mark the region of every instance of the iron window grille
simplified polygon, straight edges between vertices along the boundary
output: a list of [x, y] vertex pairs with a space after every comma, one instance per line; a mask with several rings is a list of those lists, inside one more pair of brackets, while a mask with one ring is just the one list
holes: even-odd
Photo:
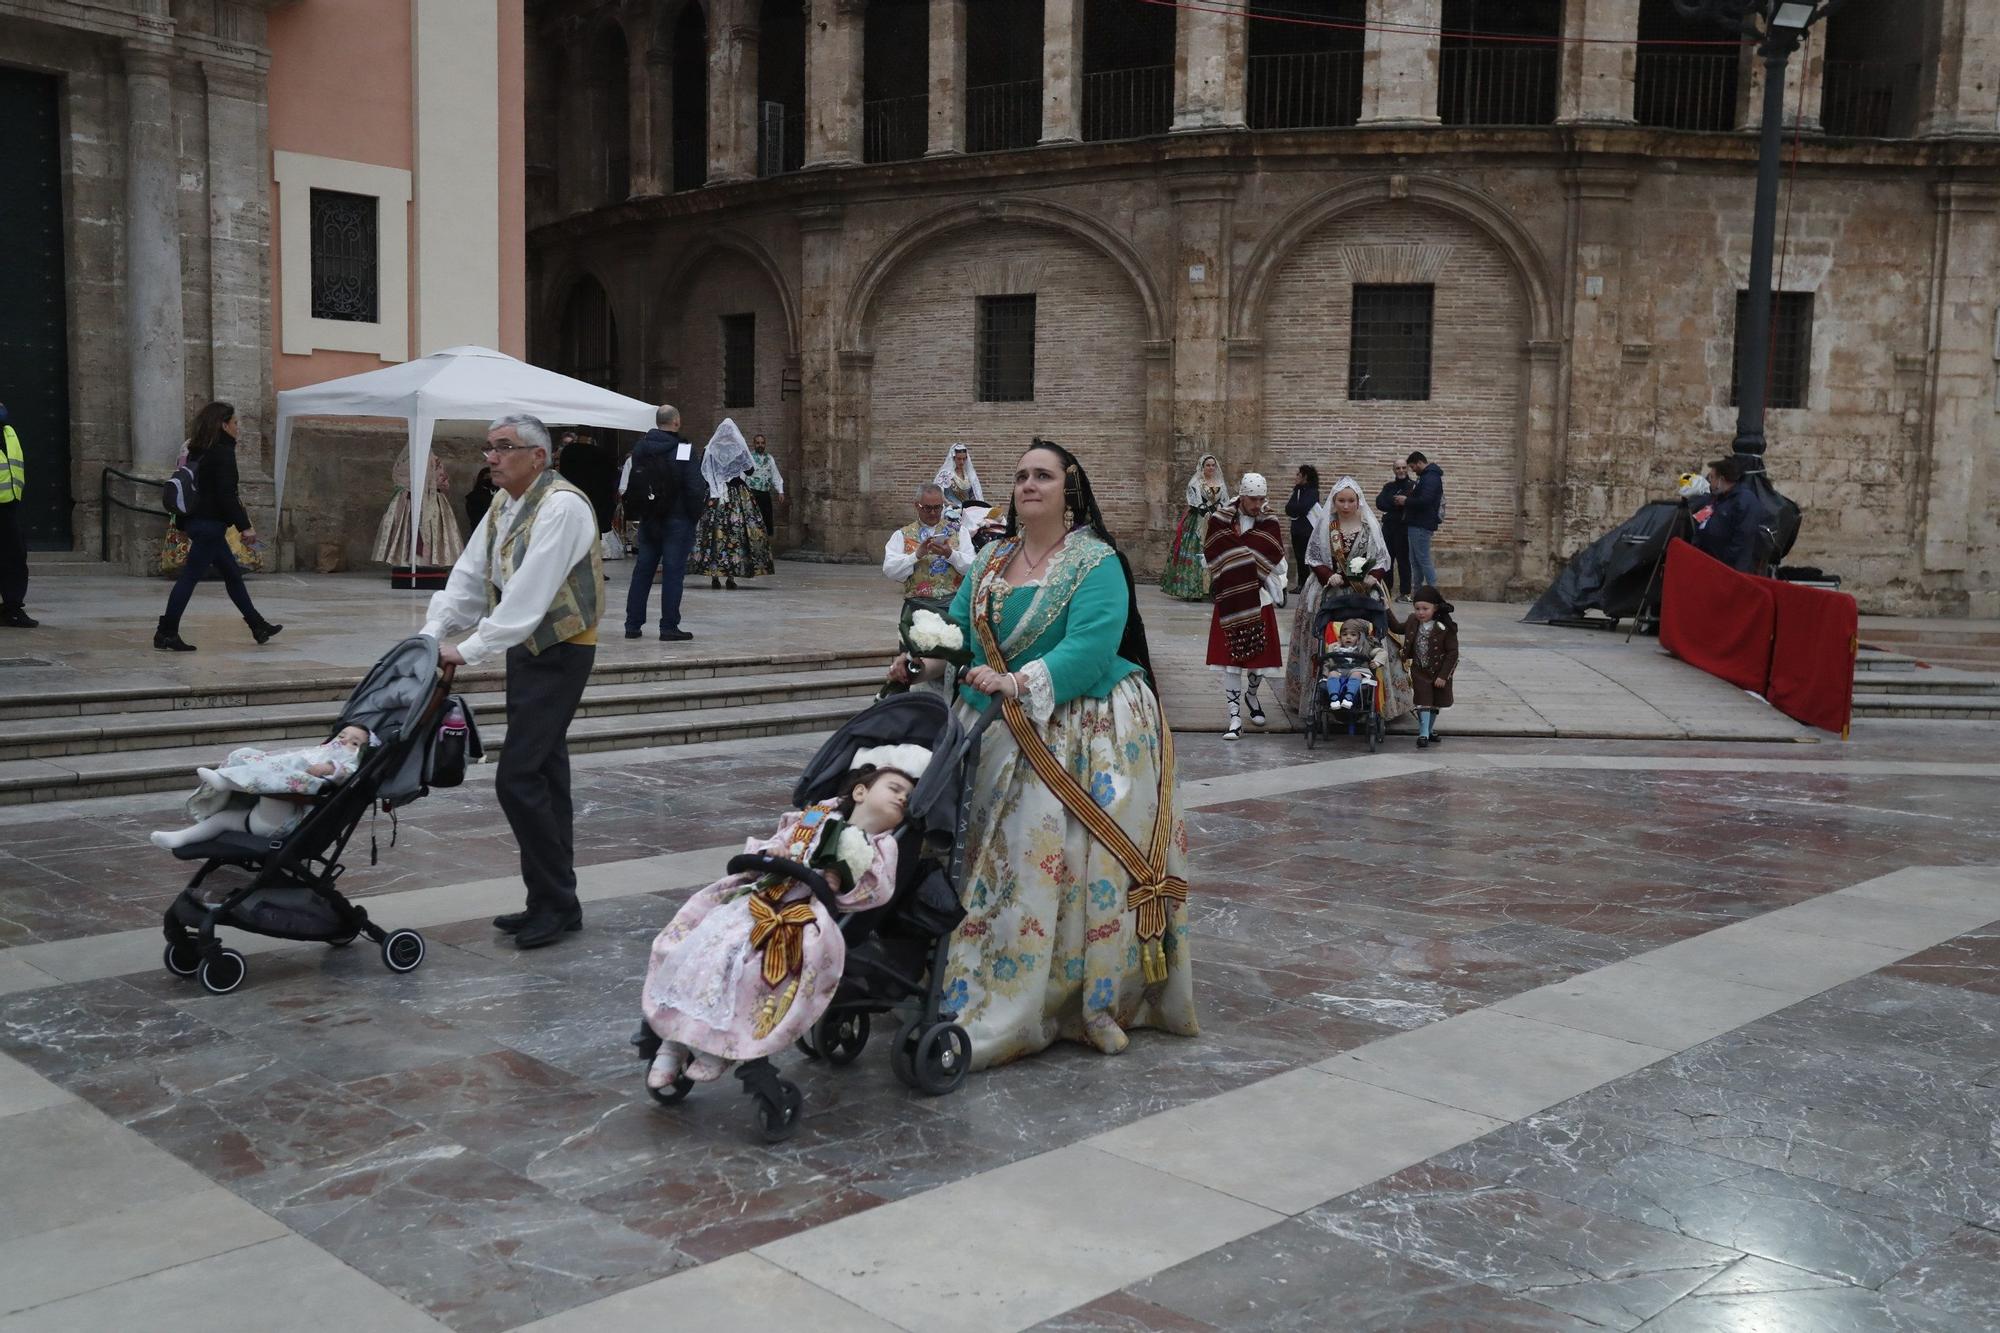
[[977, 377], [977, 400], [985, 402], [1034, 401], [1036, 298], [1035, 294], [988, 296], [978, 298]]
[[310, 296], [311, 318], [366, 323], [379, 323], [379, 234], [378, 201], [375, 197], [313, 188], [309, 195], [310, 231]]
[[1426, 401], [1431, 398], [1431, 380], [1434, 286], [1430, 284], [1356, 284], [1353, 290], [1350, 341], [1348, 399], [1359, 401], [1389, 400]]
[[722, 315], [723, 365], [723, 405], [729, 408], [755, 406], [755, 314]]
[[[1811, 356], [1811, 337], [1813, 317], [1813, 293], [1777, 291], [1772, 293], [1771, 338], [1768, 361], [1766, 403], [1767, 409], [1801, 409], [1807, 406]], [[1737, 406], [1740, 390], [1740, 342], [1733, 341], [1730, 405]], [[1736, 303], [1737, 340], [1746, 319], [1749, 291], [1738, 289]]]

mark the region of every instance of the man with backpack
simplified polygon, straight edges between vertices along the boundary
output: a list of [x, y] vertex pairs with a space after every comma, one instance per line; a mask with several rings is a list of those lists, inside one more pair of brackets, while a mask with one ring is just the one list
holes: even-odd
[[656, 412], [656, 426], [635, 445], [628, 458], [619, 488], [628, 519], [636, 520], [638, 536], [625, 613], [625, 639], [639, 639], [643, 636], [651, 586], [657, 570], [662, 576], [660, 640], [685, 642], [694, 636], [679, 626], [685, 569], [708, 494], [692, 444], [680, 434], [681, 416], [677, 408], [663, 404]]

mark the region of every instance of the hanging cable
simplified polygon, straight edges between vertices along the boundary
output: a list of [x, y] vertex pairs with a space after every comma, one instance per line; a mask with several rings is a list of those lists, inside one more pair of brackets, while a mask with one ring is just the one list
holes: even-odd
[[1747, 44], [1743, 39], [1650, 39], [1492, 33], [1450, 29], [1436, 26], [1331, 19], [1302, 12], [1221, 0], [1208, 0], [1202, 4], [1189, 0], [1140, 0], [1141, 3], [1177, 10], [1244, 17], [1256, 21], [1351, 32], [1374, 32], [1551, 46], [1572, 45], [1606, 45], [1656, 47], [1735, 48]]
[[1773, 317], [1768, 321], [1765, 397], [1768, 406], [1775, 372], [1778, 331], [1777, 309], [1780, 295], [1785, 291], [1784, 278], [1788, 257], [1790, 228], [1803, 133], [1803, 108], [1810, 55], [1810, 32], [1802, 40], [1798, 53], [1800, 83], [1793, 115], [1793, 139], [1791, 159], [1787, 173], [1779, 252], [1771, 297]]

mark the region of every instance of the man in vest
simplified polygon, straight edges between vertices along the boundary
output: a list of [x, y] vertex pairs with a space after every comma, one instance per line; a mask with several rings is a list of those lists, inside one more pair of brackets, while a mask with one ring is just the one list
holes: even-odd
[[885, 545], [882, 569], [885, 577], [902, 582], [904, 597], [948, 598], [954, 595], [972, 561], [972, 550], [964, 540], [957, 524], [946, 519], [944, 494], [938, 485], [929, 482], [918, 489], [915, 502], [917, 520], [892, 533]]
[[24, 455], [18, 436], [10, 424], [5, 404], [0, 404], [0, 627], [33, 628], [40, 623], [27, 615], [24, 605], [29, 573], [25, 540], [25, 506], [22, 501], [25, 475]]
[[[527, 908], [493, 920], [522, 950], [546, 946], [582, 924], [573, 859], [573, 818], [566, 734], [592, 669], [603, 597], [603, 573], [595, 512], [586, 494], [551, 470], [551, 441], [543, 422], [525, 414], [503, 416], [490, 425], [484, 454], [499, 492], [456, 563], [445, 588], [431, 599], [423, 632], [438, 640], [441, 665], [478, 665], [504, 654], [508, 726], [495, 780], [496, 794], [519, 846]], [[473, 632], [453, 645], [443, 639], [469, 629]]]

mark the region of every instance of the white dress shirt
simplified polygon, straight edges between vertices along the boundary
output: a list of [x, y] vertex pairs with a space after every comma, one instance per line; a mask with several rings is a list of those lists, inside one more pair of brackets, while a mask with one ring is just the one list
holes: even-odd
[[[456, 645], [468, 667], [486, 661], [527, 640], [545, 617], [570, 572], [599, 539], [593, 506], [581, 495], [561, 490], [543, 499], [527, 549], [509, 579], [487, 566], [487, 526], [500, 523], [499, 534], [504, 539], [522, 503], [502, 490], [471, 535], [444, 588], [431, 598], [423, 633], [440, 641], [470, 627], [474, 631]], [[486, 610], [489, 582], [501, 589], [501, 598], [489, 615]]]
[[[915, 570], [917, 557], [915, 551], [902, 530], [898, 529], [889, 536], [884, 548], [882, 570], [885, 577], [898, 582], [908, 579]], [[970, 543], [970, 532], [962, 526], [955, 535], [948, 560], [951, 567], [962, 577], [971, 566], [974, 556]]]

